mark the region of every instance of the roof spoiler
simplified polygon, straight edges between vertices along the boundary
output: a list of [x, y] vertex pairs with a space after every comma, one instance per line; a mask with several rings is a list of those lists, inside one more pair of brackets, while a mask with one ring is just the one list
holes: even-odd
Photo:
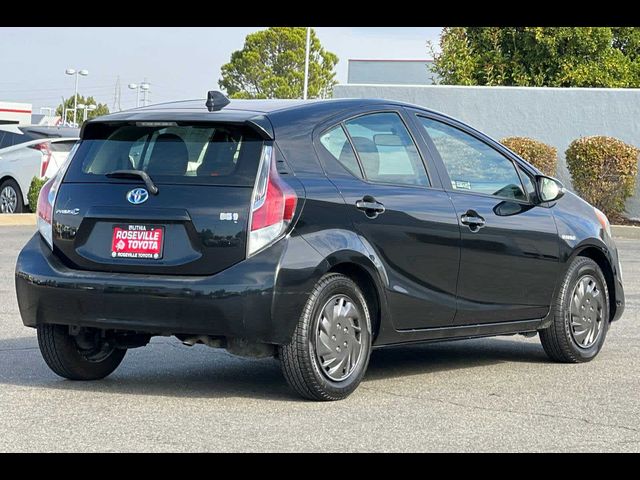
[[[273, 126], [267, 117], [263, 115], [259, 115], [248, 119], [243, 122], [243, 123], [255, 131], [261, 137], [265, 140], [273, 141], [275, 137]], [[83, 124], [80, 131], [79, 136], [83, 140], [85, 129], [89, 126], [93, 125], [96, 123], [102, 123], [99, 121], [88, 121]], [[123, 120], [115, 122], [123, 122], [136, 121], [138, 120]], [[241, 124], [242, 122], [233, 121], [229, 123]], [[148, 123], [153, 123], [153, 120], [149, 120]], [[161, 121], [156, 123], [162, 123]]]
[[275, 137], [273, 127], [271, 123], [268, 118], [264, 115], [260, 115], [248, 119], [245, 123], [254, 129], [263, 139], [272, 141]]

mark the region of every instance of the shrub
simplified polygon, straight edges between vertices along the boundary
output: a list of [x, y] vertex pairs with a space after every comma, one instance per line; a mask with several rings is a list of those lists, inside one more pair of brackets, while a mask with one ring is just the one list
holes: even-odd
[[626, 199], [634, 193], [638, 164], [639, 149], [615, 138], [603, 136], [593, 136], [576, 139], [572, 142], [566, 152], [567, 165], [572, 177], [574, 189], [581, 197], [613, 218], [620, 217], [624, 211]]
[[27, 195], [29, 203], [29, 207], [32, 212], [36, 212], [37, 203], [39, 194], [42, 187], [48, 179], [46, 178], [33, 177], [30, 185], [29, 190]]
[[555, 176], [557, 163], [557, 149], [554, 147], [533, 139], [525, 137], [508, 137], [501, 140], [502, 144], [513, 151], [533, 165], [546, 175]]

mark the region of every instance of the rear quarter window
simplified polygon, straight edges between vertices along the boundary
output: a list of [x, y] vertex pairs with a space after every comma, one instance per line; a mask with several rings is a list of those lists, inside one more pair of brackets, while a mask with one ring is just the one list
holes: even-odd
[[149, 124], [130, 122], [115, 124], [95, 124], [89, 125], [74, 157], [65, 181], [70, 182], [119, 182], [105, 175], [117, 170], [139, 170], [147, 172], [155, 183], [225, 184], [253, 186], [263, 142], [252, 129], [235, 125], [204, 123], [178, 124], [171, 122]]

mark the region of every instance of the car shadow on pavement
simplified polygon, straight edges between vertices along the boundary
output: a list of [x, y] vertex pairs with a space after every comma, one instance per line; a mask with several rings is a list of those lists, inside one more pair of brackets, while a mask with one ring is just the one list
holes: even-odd
[[365, 380], [380, 380], [385, 378], [427, 374], [456, 369], [476, 368], [503, 363], [517, 362], [532, 363], [545, 363], [550, 362], [539, 342], [515, 340], [511, 337], [490, 338], [450, 341], [386, 347], [374, 350], [372, 354]]
[[[289, 389], [281, 373], [278, 362], [273, 359], [247, 359], [235, 357], [222, 350], [203, 346], [187, 347], [174, 339], [156, 338], [147, 347], [131, 350], [117, 370], [105, 380], [88, 382], [75, 382], [61, 379], [49, 370], [39, 352], [35, 336], [8, 339], [0, 339], [0, 389], [3, 384], [20, 386], [85, 392], [195, 398], [211, 398], [244, 397], [258, 399], [297, 401], [298, 397]], [[541, 346], [534, 342], [511, 341], [493, 338], [485, 339], [392, 347], [374, 350], [364, 382], [468, 368], [478, 368], [508, 362], [538, 363], [547, 361]]]

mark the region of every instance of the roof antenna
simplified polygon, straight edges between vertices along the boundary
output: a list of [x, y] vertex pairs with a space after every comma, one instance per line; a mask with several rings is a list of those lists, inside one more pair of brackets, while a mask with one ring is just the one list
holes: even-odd
[[218, 91], [209, 91], [208, 94], [206, 104], [205, 104], [209, 112], [218, 111], [220, 110], [230, 103], [230, 101], [225, 95]]

